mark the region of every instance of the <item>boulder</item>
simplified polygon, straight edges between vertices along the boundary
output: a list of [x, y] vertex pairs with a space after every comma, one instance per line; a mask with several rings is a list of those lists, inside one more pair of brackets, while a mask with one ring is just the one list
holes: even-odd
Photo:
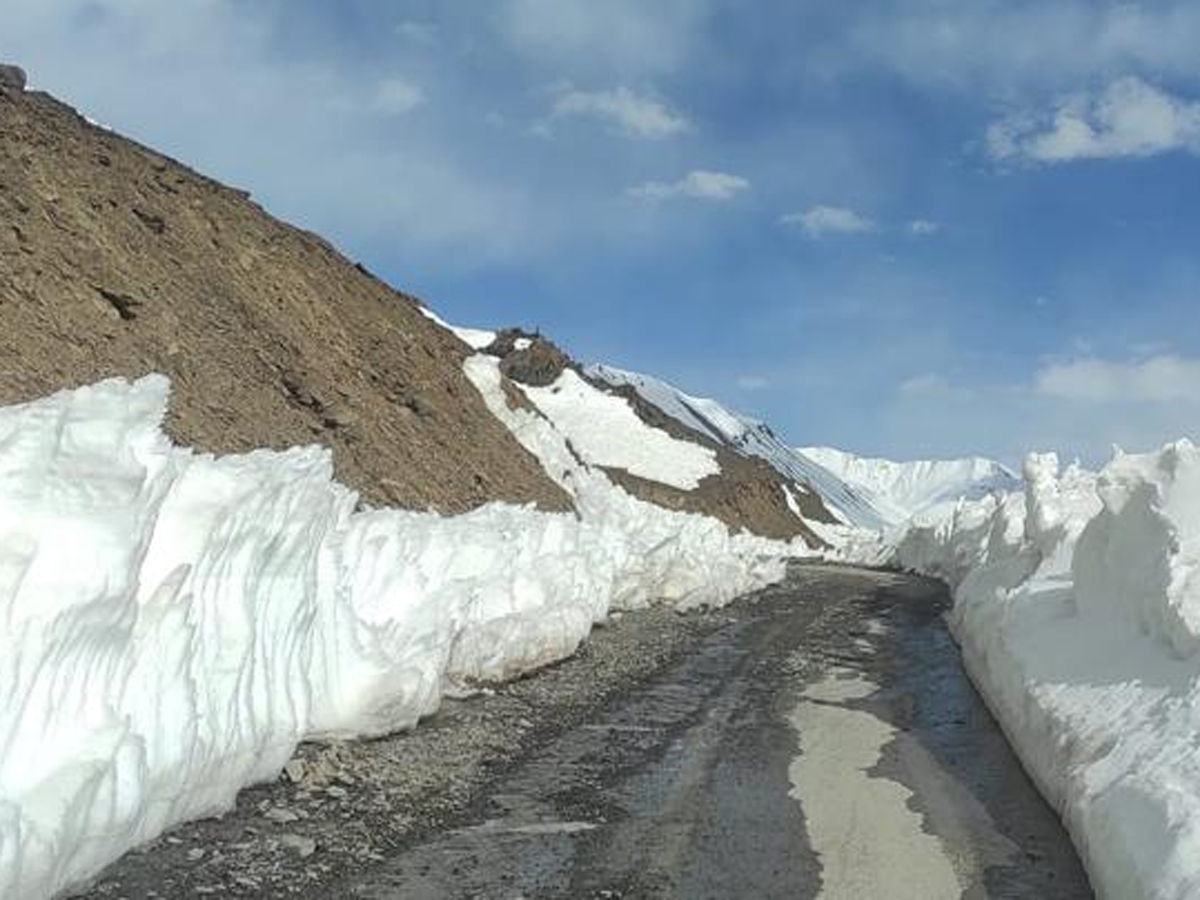
[[27, 77], [25, 71], [19, 66], [8, 64], [0, 64], [0, 87], [13, 89], [18, 91], [22, 91], [26, 88], [27, 82]]

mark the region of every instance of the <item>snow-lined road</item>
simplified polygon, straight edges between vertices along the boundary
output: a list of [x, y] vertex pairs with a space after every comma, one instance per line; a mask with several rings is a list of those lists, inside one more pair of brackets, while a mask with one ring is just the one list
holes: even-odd
[[1091, 891], [1067, 838], [1020, 768], [996, 726], [965, 679], [940, 616], [945, 600], [944, 587], [923, 579], [825, 567], [796, 567], [788, 582], [714, 632], [690, 655], [622, 694], [579, 725], [566, 730], [489, 785], [470, 822], [431, 836], [379, 867], [346, 880], [344, 894], [361, 897], [914, 897], [1089, 897]]
[[1089, 887], [1067, 838], [1026, 777], [964, 676], [940, 615], [947, 598], [942, 585], [922, 578], [798, 564], [786, 582], [722, 610], [681, 616], [660, 608], [628, 614], [595, 632], [577, 656], [534, 677], [507, 684], [488, 696], [453, 703], [413, 732], [366, 743], [302, 747], [291, 778], [243, 791], [236, 810], [219, 819], [190, 823], [109, 868], [89, 897], [302, 896], [310, 898], [721, 897], [1089, 897]]

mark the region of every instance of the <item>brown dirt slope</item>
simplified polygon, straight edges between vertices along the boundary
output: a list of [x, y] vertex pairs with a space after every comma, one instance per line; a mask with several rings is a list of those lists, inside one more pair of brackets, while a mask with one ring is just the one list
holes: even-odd
[[158, 370], [170, 376], [174, 386], [167, 428], [176, 440], [217, 454], [317, 442], [332, 447], [337, 476], [371, 502], [459, 513], [489, 500], [532, 501], [549, 510], [570, 508], [569, 499], [491, 414], [460, 370], [467, 346], [422, 315], [417, 304], [345, 259], [324, 240], [271, 218], [243, 193], [218, 184], [155, 152], [87, 123], [71, 109], [45, 94], [23, 92], [9, 69], [0, 78], [0, 405], [32, 399], [56, 390], [116, 375], [131, 377]]

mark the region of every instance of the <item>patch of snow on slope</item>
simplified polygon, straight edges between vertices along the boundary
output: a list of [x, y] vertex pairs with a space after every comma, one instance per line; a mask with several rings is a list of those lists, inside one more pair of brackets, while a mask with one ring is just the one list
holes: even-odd
[[913, 518], [934, 518], [947, 514], [959, 500], [976, 500], [993, 493], [1004, 494], [1021, 489], [1020, 479], [998, 462], [976, 457], [953, 460], [899, 462], [861, 457], [830, 447], [802, 447], [799, 452], [818, 463], [871, 498], [874, 505], [890, 524], [899, 524]]
[[626, 399], [597, 389], [568, 367], [553, 384], [545, 387], [521, 386], [524, 393], [567, 439], [589, 464], [624, 469], [634, 475], [686, 490], [695, 489], [704, 477], [721, 473], [715, 453], [709, 448], [690, 441], [676, 439], [660, 429], [645, 424], [637, 415]]
[[418, 304], [419, 311], [427, 318], [456, 335], [461, 340], [474, 350], [483, 350], [489, 346], [495, 341], [496, 333], [490, 330], [471, 328], [451, 325], [442, 319], [428, 307]]
[[657, 378], [604, 365], [593, 365], [586, 368], [587, 375], [615, 386], [631, 386], [646, 400], [685, 425], [744, 455], [762, 458], [787, 478], [812, 486], [832, 511], [842, 517], [846, 524], [864, 528], [878, 528], [884, 524], [884, 519], [863, 494], [843, 481], [819, 463], [787, 446], [764, 424], [729, 410], [716, 401], [692, 396]]
[[956, 595], [950, 623], [961, 645], [965, 664], [1049, 802], [1061, 812], [1100, 897], [1200, 898], [1200, 614], [1200, 449], [1183, 440], [1150, 455], [1117, 455], [1099, 475], [1072, 466], [1061, 472], [1054, 455], [1031, 455], [1025, 465], [1025, 492], [963, 504], [941, 522], [914, 524], [895, 548], [895, 562], [948, 579]]
[[562, 438], [530, 412], [506, 410], [496, 360], [476, 357], [467, 361], [492, 406], [571, 483], [580, 516], [493, 504], [454, 518], [388, 509], [354, 513], [357, 495], [333, 481], [331, 454], [315, 447], [214, 458], [172, 445], [161, 429], [169, 383], [160, 376], [105, 382], [0, 411], [0, 696], [0, 897], [42, 898], [82, 884], [118, 855], [180, 821], [228, 810], [241, 786], [275, 777], [302, 738], [375, 735], [410, 726], [437, 708], [444, 691], [509, 676], [568, 655], [608, 610], [666, 600], [680, 607], [721, 603], [782, 577], [784, 545], [730, 534], [722, 523], [639, 503], [572, 459]]

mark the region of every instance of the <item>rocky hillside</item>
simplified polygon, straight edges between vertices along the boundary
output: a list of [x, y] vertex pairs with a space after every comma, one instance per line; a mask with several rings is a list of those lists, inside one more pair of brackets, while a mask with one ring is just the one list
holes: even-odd
[[564, 369], [581, 378], [581, 407], [614, 398], [645, 426], [628, 437], [635, 456], [688, 445], [712, 462], [695, 486], [646, 476], [620, 458], [584, 458], [631, 494], [663, 507], [715, 516], [736, 531], [820, 544], [809, 523], [840, 521], [824, 504], [841, 489], [788, 458], [788, 466], [739, 437], [714, 433], [629, 385], [611, 380], [603, 367], [586, 371], [546, 339], [513, 331], [498, 334], [490, 347], [476, 346], [475, 331], [449, 329], [414, 299], [386, 285], [317, 236], [273, 219], [242, 191], [229, 188], [89, 121], [50, 95], [26, 90], [20, 69], [0, 67], [0, 406], [106, 378], [164, 372], [173, 384], [167, 429], [175, 441], [217, 454], [318, 443], [332, 448], [337, 476], [371, 503], [458, 513], [497, 499], [556, 511], [571, 508], [572, 501], [489, 410], [462, 370], [468, 354], [483, 349], [500, 359], [508, 403], [544, 410]]
[[244, 193], [224, 186], [150, 150], [84, 120], [74, 110], [42, 92], [25, 92], [19, 71], [7, 67], [0, 78], [0, 404], [11, 404], [114, 375], [168, 374], [173, 385], [168, 427], [175, 440], [218, 454], [318, 442], [333, 448], [337, 476], [371, 502], [457, 513], [496, 499], [564, 510], [570, 501], [486, 408], [460, 367], [469, 348], [421, 313], [415, 299], [397, 292], [339, 254], [325, 240], [271, 218]]
[[[524, 399], [564, 432], [585, 462], [603, 469], [614, 482], [636, 497], [670, 509], [714, 516], [736, 530], [782, 540], [801, 538], [812, 548], [823, 544], [809, 523], [839, 523], [811, 482], [777, 466], [712, 430], [704, 430], [653, 394], [640, 392], [633, 384], [608, 378], [609, 368], [592, 366], [585, 369], [543, 336], [511, 329], [499, 332], [483, 351], [500, 359], [500, 370], [519, 385]], [[694, 479], [677, 480], [684, 457], [696, 455], [707, 458], [706, 471]], [[647, 452], [659, 459], [646, 460]]]

